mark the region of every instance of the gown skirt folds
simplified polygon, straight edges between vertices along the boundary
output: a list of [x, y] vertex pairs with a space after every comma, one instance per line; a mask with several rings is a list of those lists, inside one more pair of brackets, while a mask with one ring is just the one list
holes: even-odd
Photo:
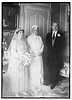
[[34, 57], [31, 63], [30, 72], [30, 76], [32, 84], [35, 84], [36, 86], [40, 86], [38, 85], [43, 84], [43, 67], [42, 56], [37, 56], [35, 57]]
[[28, 43], [30, 47], [30, 50], [31, 54], [35, 55], [32, 57], [32, 60], [30, 66], [30, 78], [31, 86], [34, 87], [32, 86], [36, 87], [41, 86], [39, 85], [43, 84], [43, 78], [44, 80], [43, 75], [44, 77], [43, 72], [43, 64], [42, 55], [40, 55], [38, 54], [43, 52], [43, 48], [44, 46], [42, 40], [40, 36], [37, 36], [33, 34], [31, 35], [27, 38]]
[[[8, 72], [10, 79], [10, 87], [11, 91], [16, 93], [17, 92], [21, 92], [25, 91], [29, 88], [28, 85], [29, 82], [27, 81], [29, 80], [28, 77], [28, 67], [27, 69], [28, 66], [23, 67], [22, 63], [17, 60], [13, 59], [15, 60], [11, 59], [10, 60], [11, 64], [10, 62], [9, 65], [10, 66], [12, 67], [9, 67], [8, 71]], [[17, 68], [20, 67], [22, 68]]]
[[13, 42], [15, 43], [11, 44], [12, 49], [11, 52], [11, 56], [9, 60], [8, 73], [10, 80], [10, 86], [11, 92], [15, 93], [27, 91], [29, 88], [29, 75], [28, 71], [29, 69], [29, 65], [24, 65], [23, 62], [22, 58], [24, 58], [21, 56], [25, 56], [22, 54], [25, 54], [27, 50], [25, 47], [26, 46], [24, 43], [24, 47], [22, 44], [20, 44], [15, 41]]

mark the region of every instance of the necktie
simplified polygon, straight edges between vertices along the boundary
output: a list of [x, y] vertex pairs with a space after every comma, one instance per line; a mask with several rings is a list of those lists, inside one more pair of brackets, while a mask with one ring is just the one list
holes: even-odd
[[54, 31], [52, 38], [52, 46], [54, 46], [55, 38], [55, 33]]
[[55, 31], [53, 34], [53, 40], [55, 37]]

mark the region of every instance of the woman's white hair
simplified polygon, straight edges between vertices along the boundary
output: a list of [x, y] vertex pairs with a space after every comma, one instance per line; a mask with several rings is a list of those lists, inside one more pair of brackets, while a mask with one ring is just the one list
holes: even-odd
[[38, 30], [36, 29], [40, 27], [36, 25], [33, 25], [32, 28], [32, 30]]

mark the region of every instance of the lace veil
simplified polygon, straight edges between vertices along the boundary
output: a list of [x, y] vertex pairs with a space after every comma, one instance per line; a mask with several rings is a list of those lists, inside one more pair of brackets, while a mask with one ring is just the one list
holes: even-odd
[[18, 34], [19, 31], [23, 31], [25, 30], [19, 28], [17, 29], [16, 29], [13, 36], [8, 49], [6, 53], [7, 57], [5, 58], [9, 60], [11, 55], [11, 44], [13, 41], [13, 40], [17, 38]]

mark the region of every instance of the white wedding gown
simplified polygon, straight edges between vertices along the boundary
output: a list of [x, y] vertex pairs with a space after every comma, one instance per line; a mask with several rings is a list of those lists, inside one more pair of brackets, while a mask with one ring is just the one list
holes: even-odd
[[11, 54], [9, 62], [8, 72], [10, 80], [10, 88], [12, 92], [16, 93], [26, 91], [28, 88], [29, 81], [28, 76], [28, 66], [24, 66], [20, 58], [21, 56], [27, 52], [27, 47], [25, 43], [20, 43], [15, 39], [14, 39], [11, 44], [11, 48], [10, 52]]

